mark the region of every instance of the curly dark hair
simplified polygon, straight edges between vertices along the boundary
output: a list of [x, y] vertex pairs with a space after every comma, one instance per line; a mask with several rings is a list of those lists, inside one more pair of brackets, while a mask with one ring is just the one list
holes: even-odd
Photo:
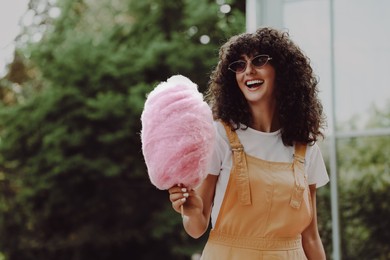
[[252, 116], [247, 101], [238, 86], [234, 72], [227, 69], [230, 63], [239, 59], [244, 54], [250, 56], [258, 54], [266, 54], [273, 58], [269, 62], [274, 68], [276, 73], [275, 82], [275, 95], [277, 103], [277, 110], [283, 143], [290, 146], [297, 142], [311, 144], [317, 141], [318, 137], [324, 137], [321, 130], [324, 126], [325, 122], [322, 105], [318, 97], [318, 81], [310, 65], [310, 60], [290, 38], [288, 32], [284, 32], [271, 28], [259, 28], [255, 33], [244, 33], [231, 37], [219, 50], [219, 62], [211, 74], [206, 98], [212, 108], [214, 119], [226, 122], [234, 129], [252, 125]]

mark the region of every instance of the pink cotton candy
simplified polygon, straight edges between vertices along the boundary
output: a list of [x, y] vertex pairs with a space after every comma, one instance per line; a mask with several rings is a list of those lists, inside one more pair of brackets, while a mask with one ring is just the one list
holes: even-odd
[[163, 190], [168, 189], [177, 184], [182, 184], [191, 188], [198, 186], [207, 175], [206, 168], [209, 162], [214, 144], [215, 134], [211, 109], [206, 102], [203, 101], [203, 96], [198, 90], [197, 85], [187, 78], [181, 75], [171, 76], [166, 82], [161, 82], [148, 96], [141, 116], [142, 128], [141, 134], [142, 150], [151, 182], [154, 185], [159, 189]]

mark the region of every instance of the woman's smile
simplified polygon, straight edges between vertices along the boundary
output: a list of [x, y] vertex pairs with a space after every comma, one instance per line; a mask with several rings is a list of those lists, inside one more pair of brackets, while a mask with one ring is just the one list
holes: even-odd
[[251, 90], [253, 90], [261, 87], [261, 85], [265, 82], [262, 80], [258, 79], [254, 79], [252, 80], [247, 80], [245, 83], [246, 86]]

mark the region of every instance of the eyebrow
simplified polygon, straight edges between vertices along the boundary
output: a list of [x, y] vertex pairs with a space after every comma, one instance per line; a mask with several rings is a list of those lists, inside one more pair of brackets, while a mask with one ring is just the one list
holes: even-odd
[[238, 60], [245, 60], [245, 56], [246, 57], [250, 59], [250, 56], [248, 55], [244, 54], [240, 56], [239, 55]]
[[245, 58], [245, 56], [249, 58], [249, 59], [253, 59], [251, 58], [255, 57], [262, 54], [257, 53], [254, 53], [253, 55], [251, 54], [242, 54], [239, 58], [238, 56], [238, 60], [244, 60]]

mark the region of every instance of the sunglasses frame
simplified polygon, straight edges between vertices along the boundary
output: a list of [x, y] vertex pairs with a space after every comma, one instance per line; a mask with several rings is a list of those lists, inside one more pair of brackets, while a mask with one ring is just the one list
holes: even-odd
[[[250, 63], [256, 68], [260, 68], [264, 66], [269, 62], [267, 61], [273, 60], [271, 59], [273, 58], [266, 54], [255, 55], [251, 60], [250, 58]], [[247, 67], [248, 63], [248, 61], [244, 60], [238, 60], [229, 64], [228, 69], [234, 72], [235, 73], [241, 73], [245, 71]], [[253, 61], [260, 57], [265, 57], [267, 58], [263, 65], [258, 66], [254, 64], [253, 65]], [[237, 71], [232, 69], [231, 66], [237, 63], [241, 63], [243, 62], [245, 63], [245, 67], [241, 70]]]

